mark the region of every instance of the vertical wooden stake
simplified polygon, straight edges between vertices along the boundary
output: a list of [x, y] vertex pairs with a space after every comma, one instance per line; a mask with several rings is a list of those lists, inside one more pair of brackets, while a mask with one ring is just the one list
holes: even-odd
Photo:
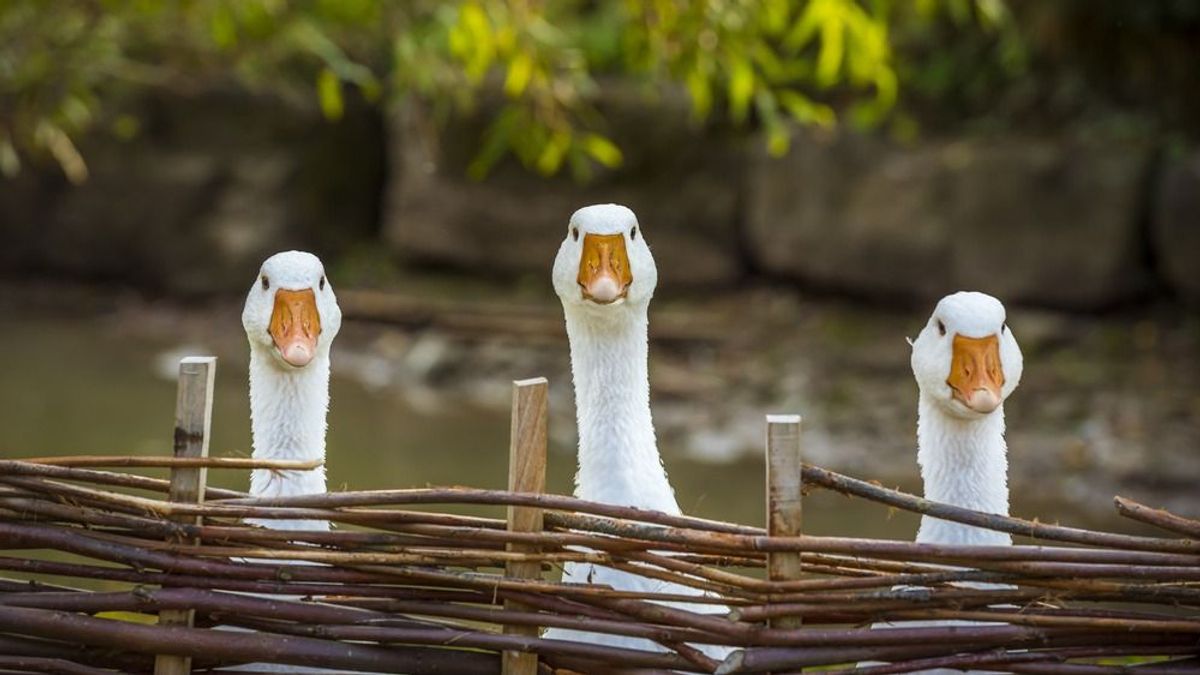
[[[797, 536], [802, 534], [802, 470], [801, 417], [797, 415], [767, 415], [766, 453], [767, 477], [767, 531], [770, 536]], [[801, 576], [801, 552], [767, 553], [767, 569], [769, 579], [773, 581], [798, 580]], [[786, 617], [769, 620], [769, 627], [785, 629], [801, 627], [801, 617]]]
[[[180, 362], [176, 404], [174, 438], [174, 457], [208, 457], [216, 361], [216, 357], [186, 357]], [[198, 503], [203, 501], [206, 484], [206, 468], [190, 468], [176, 467], [171, 470], [169, 496], [171, 502]], [[191, 672], [191, 657], [160, 655], [155, 660], [155, 675], [177, 675]], [[159, 625], [192, 627], [194, 615], [193, 610], [162, 610], [159, 615]], [[199, 524], [201, 518], [194, 516], [179, 516], [174, 520]]]
[[[511, 426], [508, 488], [511, 492], [544, 492], [547, 455], [548, 414], [547, 409], [548, 382], [544, 377], [514, 382]], [[540, 532], [544, 528], [541, 508], [509, 506], [507, 510], [508, 530], [514, 532]], [[505, 650], [502, 657], [502, 675], [536, 675], [538, 668], [538, 659], [536, 654]], [[541, 565], [536, 562], [508, 562], [506, 566], [506, 577], [528, 579], [540, 579]], [[537, 637], [540, 629], [535, 626], [505, 625], [503, 633]], [[506, 550], [521, 552], [537, 552], [539, 547], [509, 543]], [[519, 604], [505, 601], [506, 609], [523, 609]]]

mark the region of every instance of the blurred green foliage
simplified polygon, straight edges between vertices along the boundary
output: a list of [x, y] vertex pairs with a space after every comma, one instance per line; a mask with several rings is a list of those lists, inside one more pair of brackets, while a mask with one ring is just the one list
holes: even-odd
[[[125, 137], [138, 133], [138, 120], [126, 113], [121, 103], [149, 86], [189, 92], [226, 84], [314, 100], [328, 119], [344, 115], [347, 91], [356, 90], [364, 100], [390, 107], [415, 97], [433, 109], [439, 119], [474, 111], [484, 93], [504, 98], [468, 171], [479, 178], [509, 154], [529, 168], [549, 176], [566, 168], [584, 178], [596, 164], [612, 168], [622, 162], [622, 151], [606, 134], [596, 103], [598, 78], [613, 76], [641, 80], [649, 89], [678, 88], [687, 93], [697, 123], [718, 115], [735, 124], [761, 128], [771, 153], [786, 152], [795, 123], [830, 127], [841, 117], [863, 128], [881, 124], [894, 108], [906, 72], [924, 88], [951, 87], [955, 78], [937, 74], [953, 64], [897, 65], [892, 34], [911, 35], [949, 21], [960, 31], [1010, 35], [1008, 10], [1000, 0], [454, 0], [6, 0], [0, 4], [0, 171], [12, 176], [26, 157], [49, 154], [73, 182], [87, 179], [87, 166], [77, 140], [99, 127]], [[1020, 42], [1002, 45], [1002, 61], [1021, 68]]]

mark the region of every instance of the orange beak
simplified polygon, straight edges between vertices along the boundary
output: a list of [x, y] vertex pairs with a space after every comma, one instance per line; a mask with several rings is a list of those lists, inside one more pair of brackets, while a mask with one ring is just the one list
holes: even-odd
[[273, 312], [268, 330], [281, 357], [289, 364], [296, 367], [306, 366], [315, 356], [317, 340], [321, 330], [320, 317], [316, 304], [315, 295], [312, 289], [294, 291], [281, 289], [276, 291]]
[[950, 374], [947, 383], [952, 389], [954, 397], [972, 410], [985, 414], [993, 411], [1001, 404], [1001, 391], [1005, 381], [1000, 359], [998, 338], [995, 334], [982, 338], [970, 338], [955, 334], [952, 347], [952, 358]]
[[584, 298], [600, 304], [609, 304], [627, 295], [629, 286], [633, 280], [623, 234], [604, 235], [586, 234], [584, 239], [577, 280]]

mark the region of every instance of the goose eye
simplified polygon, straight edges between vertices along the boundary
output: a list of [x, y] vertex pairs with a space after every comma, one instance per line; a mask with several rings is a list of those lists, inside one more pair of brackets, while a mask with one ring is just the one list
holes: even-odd
[[946, 334], [946, 328], [943, 322], [940, 319], [937, 323], [938, 330], [940, 335], [945, 336]]
[[271, 287], [268, 279], [266, 275], [261, 276], [261, 286], [263, 290], [267, 290]]
[[1002, 334], [1006, 332], [1007, 332], [1007, 323], [1005, 322], [1003, 323], [1002, 324], [1002, 331], [1001, 329]]
[[325, 277], [323, 276], [322, 276], [319, 281], [319, 289], [323, 291], [325, 287], [326, 283]]
[[631, 229], [630, 234], [630, 238], [631, 240], [635, 240], [637, 236], [638, 230], [639, 229], [635, 226]]
[[578, 241], [579, 239], [579, 232], [578, 228], [572, 228], [572, 236], [574, 241]]

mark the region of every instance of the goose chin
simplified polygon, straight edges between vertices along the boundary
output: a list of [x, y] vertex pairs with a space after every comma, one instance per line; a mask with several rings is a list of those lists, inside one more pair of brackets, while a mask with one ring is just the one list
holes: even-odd
[[302, 368], [308, 365], [313, 359], [315, 355], [315, 349], [306, 343], [297, 341], [287, 345], [276, 348], [276, 352], [283, 361], [288, 365], [295, 368]]
[[615, 304], [625, 299], [628, 293], [628, 284], [622, 284], [614, 276], [605, 275], [597, 278], [585, 285], [581, 283], [581, 290], [583, 299], [594, 304], [601, 305]]
[[590, 297], [584, 297], [583, 300], [586, 305], [597, 307], [610, 307], [619, 306], [625, 303], [626, 299], [626, 295], [620, 295], [614, 299], [606, 301]]
[[995, 393], [989, 390], [981, 389], [964, 395], [955, 389], [945, 407], [955, 412], [958, 416], [966, 418], [980, 418], [988, 416], [997, 410], [1004, 400]]
[[982, 414], [988, 414], [996, 410], [1002, 401], [996, 393], [989, 389], [976, 389], [967, 396], [964, 402], [969, 409]]

